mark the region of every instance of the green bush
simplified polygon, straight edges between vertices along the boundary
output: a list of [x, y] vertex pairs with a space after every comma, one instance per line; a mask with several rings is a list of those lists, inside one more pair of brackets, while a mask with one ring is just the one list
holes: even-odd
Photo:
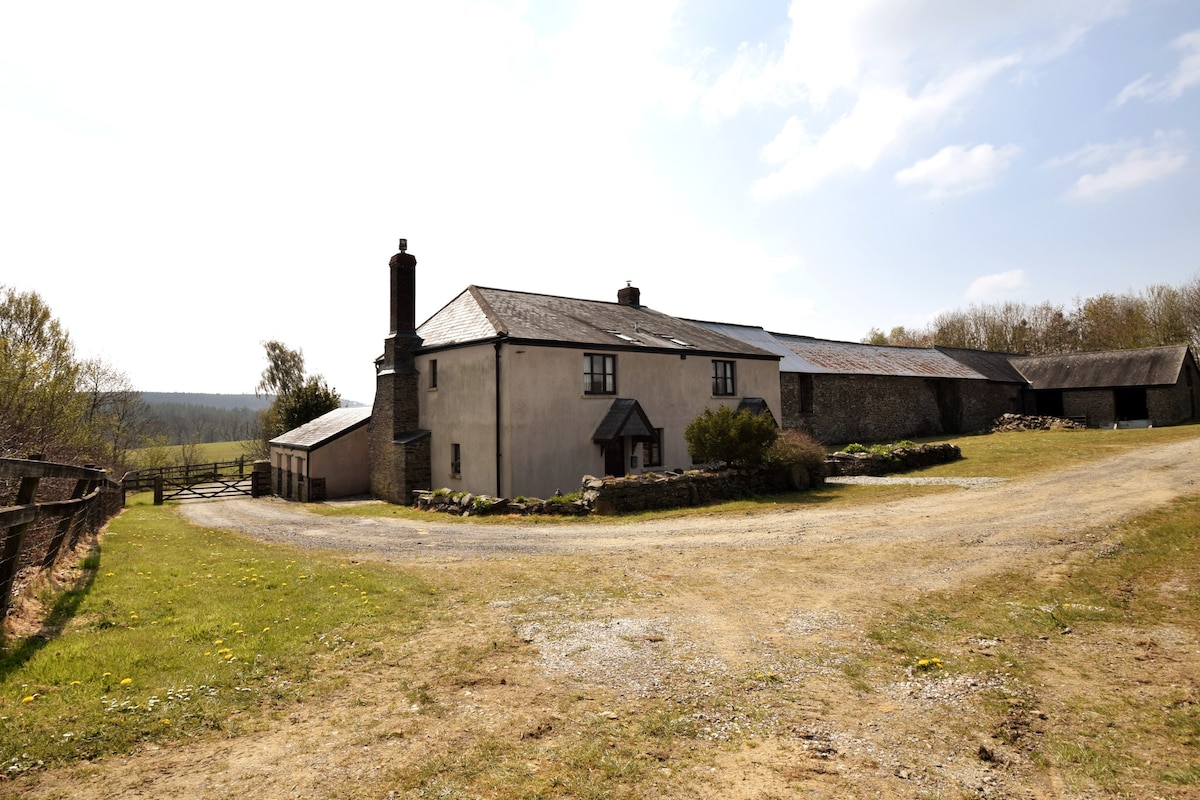
[[685, 430], [685, 437], [690, 455], [694, 463], [714, 463], [737, 467], [753, 467], [762, 463], [771, 444], [776, 440], [778, 433], [774, 420], [768, 414], [756, 415], [748, 409], [738, 412], [723, 404], [715, 412], [708, 409], [690, 422]]

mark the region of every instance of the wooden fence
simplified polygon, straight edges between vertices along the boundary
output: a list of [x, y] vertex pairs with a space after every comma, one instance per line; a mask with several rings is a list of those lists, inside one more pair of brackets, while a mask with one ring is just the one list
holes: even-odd
[[235, 495], [252, 495], [269, 494], [269, 476], [266, 490], [259, 493], [252, 477], [253, 471], [263, 468], [256, 461], [250, 470], [244, 457], [231, 461], [146, 469], [127, 473], [121, 482], [126, 492], [153, 490], [155, 505], [171, 499], [211, 498]]
[[62, 552], [73, 550], [83, 535], [95, 533], [124, 505], [124, 494], [121, 485], [111, 480], [104, 470], [42, 461], [38, 459], [0, 459], [0, 622], [4, 619], [14, 598], [37, 577], [52, 570]]

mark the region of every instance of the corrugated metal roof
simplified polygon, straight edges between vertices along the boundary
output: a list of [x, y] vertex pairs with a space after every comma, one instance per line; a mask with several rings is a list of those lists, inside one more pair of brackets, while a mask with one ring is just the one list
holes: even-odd
[[797, 371], [830, 374], [863, 374], [868, 375], [986, 380], [984, 376], [967, 366], [934, 349], [885, 346], [824, 340], [785, 334], [771, 334], [783, 343], [795, 354], [809, 364], [810, 368]]
[[817, 372], [816, 367], [791, 351], [786, 345], [773, 335], [760, 327], [713, 322], [690, 320], [696, 324], [747, 343], [764, 350], [781, 355], [780, 372]]
[[1046, 356], [1016, 357], [1011, 359], [1013, 365], [1035, 389], [1074, 389], [1169, 385], [1178, 381], [1188, 350], [1186, 345], [1138, 349], [1079, 353]]
[[418, 333], [425, 349], [494, 338], [502, 333], [513, 339], [611, 347], [718, 353], [763, 358], [770, 358], [774, 353], [686, 320], [672, 317], [647, 307], [471, 286], [448, 305], [420, 326]]
[[1026, 379], [1012, 366], [1011, 359], [1022, 357], [1015, 354], [970, 349], [935, 346], [935, 349], [960, 362], [992, 381], [1026, 384]]
[[307, 423], [270, 440], [270, 444], [275, 444], [304, 449], [313, 449], [367, 422], [370, 418], [372, 409], [368, 405], [335, 409]]

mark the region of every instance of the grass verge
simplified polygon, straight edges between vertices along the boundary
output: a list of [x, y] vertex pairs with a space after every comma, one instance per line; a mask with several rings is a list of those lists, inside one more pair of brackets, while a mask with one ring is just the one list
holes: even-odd
[[63, 624], [55, 633], [6, 643], [0, 654], [0, 771], [10, 775], [32, 768], [126, 752], [140, 742], [163, 742], [219, 730], [230, 732], [258, 724], [262, 716], [240, 712], [296, 703], [335, 679], [338, 665], [370, 655], [360, 642], [408, 634], [419, 626], [432, 599], [428, 585], [386, 567], [354, 563], [257, 543], [226, 532], [190, 526], [165, 507], [155, 507], [141, 496], [109, 526], [98, 550], [86, 560], [84, 583], [54, 599], [50, 622]]

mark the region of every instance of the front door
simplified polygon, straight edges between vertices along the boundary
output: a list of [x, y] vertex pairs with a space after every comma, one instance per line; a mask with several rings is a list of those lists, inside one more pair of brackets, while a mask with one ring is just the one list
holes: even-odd
[[624, 440], [622, 436], [607, 443], [604, 449], [604, 465], [605, 475], [616, 477], [621, 477], [625, 475]]

